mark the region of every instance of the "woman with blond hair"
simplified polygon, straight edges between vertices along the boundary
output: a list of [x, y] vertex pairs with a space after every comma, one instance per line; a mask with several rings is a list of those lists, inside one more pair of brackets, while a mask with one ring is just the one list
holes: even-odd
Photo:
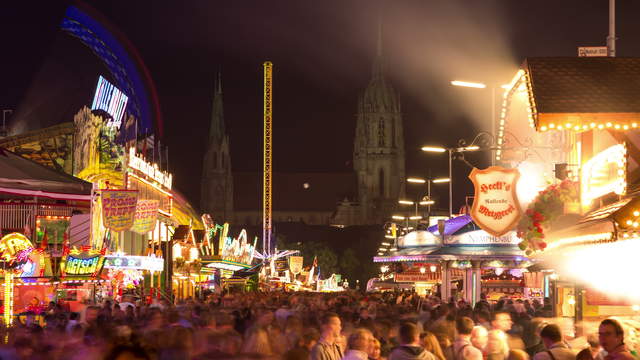
[[436, 336], [432, 333], [427, 331], [421, 334], [421, 342], [424, 349], [432, 353], [436, 358], [436, 360], [447, 360], [443, 352], [440, 344]]
[[488, 340], [486, 350], [487, 360], [503, 360], [507, 358], [509, 354], [509, 349], [507, 341], [507, 336], [503, 331], [499, 330], [491, 330], [488, 334]]
[[371, 352], [369, 355], [369, 360], [386, 360], [386, 358], [382, 357], [381, 347], [381, 343], [378, 339], [374, 338], [371, 350]]

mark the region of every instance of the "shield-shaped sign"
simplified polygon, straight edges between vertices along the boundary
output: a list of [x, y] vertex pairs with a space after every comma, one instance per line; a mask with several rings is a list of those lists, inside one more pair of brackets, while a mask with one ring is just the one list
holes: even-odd
[[483, 170], [474, 168], [469, 176], [473, 183], [475, 188], [475, 195], [473, 205], [471, 212], [471, 216], [477, 225], [488, 233], [495, 236], [499, 236], [503, 235], [514, 228], [522, 216], [522, 211], [516, 193], [516, 187], [520, 174], [518, 169], [507, 169], [497, 166], [493, 166]]

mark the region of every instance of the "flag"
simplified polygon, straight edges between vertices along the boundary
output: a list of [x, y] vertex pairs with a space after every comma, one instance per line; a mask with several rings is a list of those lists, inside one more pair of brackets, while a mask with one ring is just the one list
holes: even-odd
[[307, 284], [311, 284], [313, 282], [313, 278], [315, 269], [317, 266], [317, 256], [315, 256], [311, 268], [309, 272], [309, 275], [307, 279]]

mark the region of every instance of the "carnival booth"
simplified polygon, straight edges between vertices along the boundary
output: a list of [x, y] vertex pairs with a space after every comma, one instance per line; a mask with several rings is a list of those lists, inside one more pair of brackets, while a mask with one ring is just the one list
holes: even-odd
[[[0, 255], [3, 263], [5, 287], [3, 292], [5, 323], [12, 322], [12, 315], [29, 311], [37, 313], [50, 301], [58, 300], [58, 290], [66, 286], [68, 279], [62, 280], [58, 277], [60, 265], [65, 261], [64, 248], [71, 242], [81, 243], [89, 238], [89, 224], [82, 221], [90, 216], [92, 193], [92, 184], [44, 166], [0, 148], [0, 235]], [[75, 228], [71, 230], [71, 224], [76, 224]]]
[[[640, 184], [640, 107], [636, 96], [640, 88], [640, 58], [591, 57], [551, 58], [527, 58], [505, 93], [498, 137], [504, 148], [496, 153], [496, 160], [514, 166], [524, 161], [540, 169], [528, 179], [542, 178], [543, 174], [555, 175], [540, 182], [550, 184], [540, 187], [518, 228], [523, 247], [537, 263], [533, 269], [539, 274], [537, 280], [544, 292], [552, 297], [556, 316], [596, 320], [611, 316], [635, 317], [640, 309], [640, 290], [631, 274], [637, 273], [637, 257], [640, 241], [640, 204], [637, 197]], [[527, 151], [512, 145], [525, 140], [529, 145]], [[528, 159], [523, 159], [523, 152], [528, 152]]]
[[252, 265], [257, 238], [252, 242], [248, 242], [246, 230], [242, 230], [236, 238], [229, 236], [229, 223], [221, 225], [215, 223], [207, 213], [201, 217], [205, 227], [204, 231], [194, 229], [190, 226], [179, 226], [173, 236], [172, 254], [174, 261], [173, 278], [174, 292], [177, 298], [185, 298], [191, 296], [198, 296], [200, 291], [208, 290], [217, 291], [226, 286], [237, 286], [244, 287], [248, 281], [247, 277], [234, 276], [235, 272], [252, 268]]
[[411, 232], [397, 240], [397, 251], [387, 256], [376, 256], [373, 262], [382, 263], [383, 274], [392, 273], [396, 283], [413, 282], [417, 291], [423, 294], [432, 294], [439, 291], [444, 300], [456, 295], [472, 303], [479, 301], [481, 292], [493, 299], [505, 297], [514, 298], [524, 298], [523, 269], [531, 264], [518, 247], [519, 240], [513, 230], [502, 236], [494, 236], [481, 229], [469, 215], [463, 215], [444, 222], [444, 230], [441, 235], [437, 226], [430, 227], [427, 231], [417, 231]]

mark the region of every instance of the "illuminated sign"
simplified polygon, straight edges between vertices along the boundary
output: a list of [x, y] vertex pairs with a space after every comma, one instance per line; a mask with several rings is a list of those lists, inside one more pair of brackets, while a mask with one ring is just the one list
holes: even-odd
[[511, 231], [501, 236], [495, 236], [483, 230], [476, 230], [453, 236], [446, 239], [446, 244], [465, 245], [516, 245], [522, 241], [517, 237], [515, 232]]
[[91, 250], [81, 251], [74, 247], [73, 249], [67, 250], [68, 252], [62, 259], [60, 266], [62, 274], [65, 275], [94, 276], [98, 274], [102, 269], [104, 262], [104, 257], [102, 252], [95, 250]]
[[488, 233], [497, 237], [501, 236], [513, 229], [522, 216], [522, 211], [516, 193], [516, 187], [520, 174], [518, 169], [506, 169], [501, 167], [493, 166], [483, 170], [474, 168], [469, 176], [474, 185], [475, 191], [475, 195], [472, 209], [470, 214], [477, 225]]
[[581, 170], [581, 199], [582, 205], [585, 209], [589, 208], [593, 200], [613, 192], [614, 193], [620, 195], [624, 194], [626, 190], [626, 158], [627, 152], [624, 144], [617, 144], [606, 149], [584, 163]]
[[436, 246], [441, 244], [440, 238], [428, 231], [420, 230], [416, 231], [413, 231], [399, 238], [397, 242], [397, 247], [428, 246]]
[[119, 129], [123, 118], [128, 100], [128, 97], [121, 91], [101, 76], [99, 76], [98, 82], [91, 109], [94, 110], [103, 110], [113, 117], [113, 121], [108, 125]]
[[104, 268], [111, 269], [128, 269], [137, 270], [158, 271], [162, 271], [164, 267], [164, 259], [152, 256], [116, 256], [105, 256]]
[[134, 146], [129, 149], [128, 167], [139, 171], [149, 178], [168, 189], [172, 189], [172, 175], [159, 169], [157, 164], [152, 164], [146, 161], [141, 157], [137, 155]]
[[29, 253], [33, 250], [33, 246], [30, 240], [22, 234], [18, 233], [10, 233], [0, 239], [0, 258], [5, 262], [10, 264], [10, 266], [24, 264], [28, 259]]

